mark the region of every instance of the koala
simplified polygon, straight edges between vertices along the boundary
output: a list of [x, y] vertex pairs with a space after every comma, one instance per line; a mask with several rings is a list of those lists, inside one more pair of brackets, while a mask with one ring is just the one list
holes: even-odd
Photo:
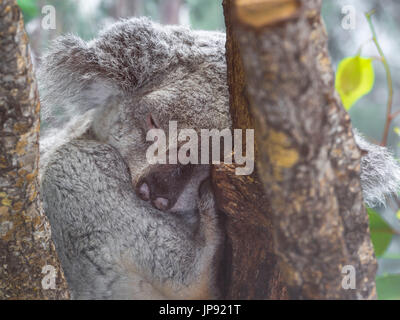
[[161, 26], [145, 18], [121, 21], [101, 32], [99, 37], [87, 43], [71, 35], [58, 38], [43, 58], [38, 74], [42, 113], [40, 180], [44, 210], [52, 227], [52, 236], [74, 299], [213, 299], [221, 297], [216, 284], [218, 257], [223, 238], [212, 188], [209, 182], [210, 165], [150, 165], [146, 158], [146, 151], [152, 142], [146, 141], [146, 134], [150, 129], [159, 128], [167, 132], [170, 119], [177, 121], [179, 129], [223, 129], [231, 126], [228, 103], [224, 46], [225, 36], [220, 33], [194, 31], [178, 26]]
[[[225, 34], [218, 32], [194, 31], [182, 26], [162, 26], [145, 18], [133, 18], [128, 20], [122, 20], [100, 32], [98, 37], [88, 43], [73, 35], [63, 36], [55, 40], [50, 49], [43, 57], [38, 73], [42, 120], [40, 173], [41, 193], [44, 209], [52, 227], [52, 236], [72, 294], [74, 299], [212, 299], [221, 298], [217, 280], [224, 235], [210, 180], [210, 166], [198, 164], [174, 164], [164, 165], [150, 164], [146, 159], [146, 151], [151, 143], [146, 140], [146, 133], [153, 128], [168, 130], [169, 120], [177, 121], [179, 128], [204, 129], [222, 129], [231, 127], [225, 56]], [[400, 179], [400, 167], [385, 148], [369, 144], [355, 131], [357, 144], [367, 153], [362, 160], [362, 182], [364, 199], [368, 205], [383, 203], [387, 195], [397, 191]]]

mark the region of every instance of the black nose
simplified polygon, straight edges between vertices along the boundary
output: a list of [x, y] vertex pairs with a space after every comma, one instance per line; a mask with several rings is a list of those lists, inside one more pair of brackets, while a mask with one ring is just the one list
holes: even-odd
[[179, 164], [175, 165], [155, 165], [151, 167], [145, 175], [140, 178], [136, 186], [136, 194], [143, 200], [150, 201], [155, 208], [162, 211], [166, 211], [172, 208], [175, 204], [179, 196], [188, 182], [193, 171], [193, 166], [189, 165], [182, 165]]

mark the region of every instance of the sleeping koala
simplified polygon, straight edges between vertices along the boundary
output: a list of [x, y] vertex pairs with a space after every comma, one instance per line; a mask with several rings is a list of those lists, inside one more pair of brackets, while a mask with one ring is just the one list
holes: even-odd
[[194, 32], [181, 27], [167, 27], [154, 24], [146, 19], [135, 19], [120, 22], [102, 32], [98, 38], [88, 43], [72, 36], [62, 37], [56, 40], [51, 49], [43, 58], [39, 73], [39, 87], [42, 105], [42, 118], [48, 126], [43, 128], [41, 142], [41, 188], [45, 211], [52, 226], [52, 234], [73, 298], [182, 299], [219, 298], [216, 282], [217, 251], [221, 244], [222, 233], [219, 229], [213, 193], [208, 182], [210, 165], [149, 165], [145, 154], [151, 142], [146, 141], [146, 133], [153, 128], [168, 130], [169, 120], [176, 120], [180, 129], [223, 128], [230, 127], [224, 51], [225, 35], [211, 32]]
[[[41, 192], [45, 211], [52, 227], [52, 234], [73, 298], [80, 299], [209, 299], [222, 297], [215, 282], [223, 236], [218, 219], [214, 195], [209, 183], [210, 165], [191, 164], [150, 165], [146, 159], [146, 151], [150, 144], [145, 137], [150, 129], [159, 128], [167, 132], [170, 119], [177, 121], [179, 128], [206, 129], [219, 129], [230, 128], [229, 97], [226, 79], [225, 34], [215, 32], [193, 31], [181, 26], [161, 26], [144, 18], [121, 21], [101, 32], [97, 39], [87, 42], [71, 35], [58, 38], [43, 58], [38, 74], [44, 124], [41, 134]], [[384, 148], [370, 145], [356, 133], [357, 141], [362, 148], [370, 152], [362, 160], [363, 169], [362, 180], [365, 201], [370, 205], [383, 201], [386, 194], [397, 190], [400, 172], [396, 162]]]

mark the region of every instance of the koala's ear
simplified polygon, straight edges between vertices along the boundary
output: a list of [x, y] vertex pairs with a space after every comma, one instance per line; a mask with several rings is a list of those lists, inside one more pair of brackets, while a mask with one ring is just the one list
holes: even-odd
[[96, 55], [93, 49], [83, 40], [73, 35], [67, 35], [54, 40], [49, 51], [41, 58], [41, 63], [37, 73], [42, 107], [42, 116], [44, 120], [51, 118], [56, 114], [58, 119], [63, 118], [70, 118], [86, 112], [91, 109], [104, 105], [108, 98], [117, 92], [110, 81], [107, 80], [106, 72], [100, 66]]

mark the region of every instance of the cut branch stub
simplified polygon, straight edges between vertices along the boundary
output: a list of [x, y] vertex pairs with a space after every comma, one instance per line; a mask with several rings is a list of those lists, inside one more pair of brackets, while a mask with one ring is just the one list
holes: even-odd
[[297, 0], [237, 0], [236, 5], [236, 14], [241, 23], [246, 24], [252, 27], [257, 28], [272, 25], [297, 16], [301, 3]]

